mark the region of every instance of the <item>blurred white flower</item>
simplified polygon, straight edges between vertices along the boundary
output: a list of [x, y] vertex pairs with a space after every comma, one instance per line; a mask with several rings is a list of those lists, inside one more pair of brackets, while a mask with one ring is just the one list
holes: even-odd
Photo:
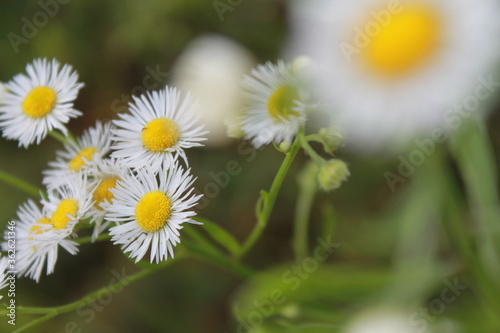
[[369, 310], [354, 317], [342, 332], [343, 333], [429, 333], [434, 332], [428, 329], [429, 323], [425, 322], [418, 322], [417, 324], [411, 320], [413, 313], [387, 308], [388, 309], [382, 308]]
[[314, 0], [293, 2], [291, 20], [294, 33], [290, 47], [294, 54], [307, 54], [313, 58], [311, 76], [321, 100], [334, 114], [338, 122], [345, 127], [347, 139], [358, 148], [369, 149], [399, 145], [420, 132], [430, 130], [445, 123], [444, 113], [475, 91], [480, 76], [488, 74], [499, 57], [500, 9], [498, 0], [412, 0], [360, 0], [342, 1]]
[[[229, 141], [226, 132], [226, 123], [233, 124], [233, 121], [242, 110], [241, 79], [254, 65], [254, 61], [251, 55], [244, 47], [221, 35], [204, 35], [191, 42], [175, 63], [173, 69], [173, 84], [183, 91], [190, 91], [199, 99], [201, 108], [197, 111], [201, 114], [201, 122], [206, 124], [206, 129], [209, 131], [207, 145], [220, 145]], [[237, 130], [231, 135], [236, 135]]]

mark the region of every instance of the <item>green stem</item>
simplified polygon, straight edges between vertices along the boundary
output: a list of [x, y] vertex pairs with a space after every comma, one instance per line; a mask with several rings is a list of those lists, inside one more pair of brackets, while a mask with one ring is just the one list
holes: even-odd
[[325, 164], [325, 160], [310, 146], [308, 141], [306, 137], [303, 135], [299, 135], [300, 140], [302, 147], [311, 158], [319, 167]]
[[313, 163], [309, 163], [304, 169], [300, 176], [298, 181], [299, 185], [299, 193], [295, 211], [294, 232], [292, 244], [295, 254], [296, 260], [300, 261], [307, 257], [309, 251], [308, 248], [308, 231], [309, 217], [314, 198], [317, 188], [316, 176], [317, 174], [317, 166]]
[[489, 277], [481, 262], [475, 259], [475, 253], [473, 243], [472, 245], [470, 234], [466, 227], [467, 221], [463, 218], [466, 205], [458, 195], [460, 190], [450, 176], [452, 170], [445, 170], [440, 173], [444, 183], [443, 187], [447, 190], [446, 197], [446, 215], [443, 220], [444, 226], [449, 233], [451, 242], [458, 251], [458, 254], [462, 259], [470, 273], [476, 282], [475, 284], [481, 297], [481, 302], [484, 312], [488, 314], [491, 321], [500, 326], [500, 323], [497, 313], [500, 313], [500, 300], [495, 295], [494, 291], [496, 287]]
[[249, 277], [254, 273], [251, 269], [239, 263], [228, 260], [225, 256], [218, 253], [212, 251], [208, 252], [204, 247], [186, 240], [182, 240], [181, 246], [183, 246], [190, 252], [195, 255], [202, 260], [207, 262], [212, 263], [240, 277], [245, 278]]
[[36, 198], [40, 198], [40, 190], [34, 186], [21, 179], [17, 177], [7, 173], [4, 171], [0, 170], [0, 180], [32, 196]]
[[458, 134], [452, 137], [452, 150], [462, 176], [465, 182], [468, 199], [478, 228], [477, 243], [480, 257], [484, 267], [488, 269], [492, 279], [496, 280], [500, 273], [500, 216], [499, 195], [497, 189], [497, 175], [493, 150], [483, 124], [476, 120], [465, 122]]
[[[41, 314], [45, 314], [45, 315], [21, 327], [13, 332], [14, 333], [22, 332], [29, 328], [46, 321], [58, 315], [72, 311], [80, 307], [90, 303], [100, 298], [104, 293], [113, 293], [123, 288], [128, 285], [145, 277], [156, 271], [164, 268], [181, 259], [183, 257], [179, 255], [176, 258], [154, 266], [153, 265], [148, 269], [144, 269], [125, 278], [109, 286], [104, 287], [87, 295], [76, 301], [68, 304], [56, 307], [41, 308], [37, 307], [18, 307], [18, 313]], [[0, 314], [6, 314], [5, 310], [0, 312]]]
[[241, 248], [240, 252], [236, 257], [239, 259], [243, 258], [246, 254], [254, 245], [260, 237], [266, 226], [273, 209], [279, 190], [292, 163], [300, 148], [300, 137], [304, 134], [300, 133], [295, 140], [280, 167], [271, 186], [269, 193], [262, 195], [258, 204], [263, 204], [257, 212], [257, 223], [249, 236]]
[[94, 243], [102, 241], [106, 241], [111, 239], [111, 236], [107, 234], [103, 234], [99, 236], [92, 242], [92, 238], [91, 236], [78, 238], [79, 239], [74, 240], [76, 243], [81, 244]]
[[55, 139], [63, 144], [67, 144], [69, 143], [69, 139], [61, 133], [55, 130], [51, 131], [49, 133], [50, 137], [51, 136]]

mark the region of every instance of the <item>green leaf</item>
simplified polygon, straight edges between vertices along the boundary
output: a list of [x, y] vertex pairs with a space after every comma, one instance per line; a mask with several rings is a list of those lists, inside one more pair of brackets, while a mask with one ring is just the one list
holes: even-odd
[[227, 231], [218, 225], [206, 219], [202, 218], [196, 218], [197, 221], [203, 223], [202, 227], [212, 239], [225, 248], [232, 254], [235, 255], [240, 252], [240, 245], [238, 241]]

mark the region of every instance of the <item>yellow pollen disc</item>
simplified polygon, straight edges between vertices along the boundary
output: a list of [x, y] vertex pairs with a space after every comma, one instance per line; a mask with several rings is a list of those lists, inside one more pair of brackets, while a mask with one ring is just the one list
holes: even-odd
[[78, 204], [76, 200], [71, 198], [69, 198], [61, 201], [58, 205], [55, 211], [52, 215], [51, 219], [54, 229], [58, 230], [66, 228], [67, 223], [72, 219], [67, 215], [74, 217], [76, 216], [78, 208]]
[[80, 170], [82, 167], [86, 165], [86, 161], [91, 161], [93, 156], [97, 151], [94, 147], [88, 147], [83, 149], [69, 162], [69, 165], [70, 169], [76, 172]]
[[146, 232], [154, 232], [162, 228], [166, 224], [171, 212], [171, 205], [170, 198], [164, 193], [160, 191], [153, 191], [145, 194], [137, 204], [135, 210], [135, 217], [138, 225]]
[[44, 116], [53, 110], [56, 100], [56, 94], [53, 89], [45, 86], [40, 86], [31, 90], [25, 98], [22, 104], [22, 108], [25, 114], [33, 118], [40, 118]]
[[[44, 231], [40, 230], [40, 226], [35, 224], [49, 224], [51, 223], [50, 219], [46, 217], [43, 217], [40, 219], [33, 225], [28, 233], [29, 234], [40, 234]], [[33, 238], [31, 237], [27, 239], [29, 240], [33, 240]]]
[[[393, 14], [385, 25], [379, 24], [380, 29], [378, 33], [373, 32], [369, 43], [363, 51], [364, 60], [374, 71], [385, 76], [394, 77], [407, 73], [417, 68], [434, 55], [439, 45], [441, 29], [441, 21], [439, 15], [434, 8], [422, 5], [412, 5], [406, 2], [401, 11]], [[365, 31], [368, 32], [369, 22], [365, 27]]]
[[141, 136], [143, 143], [144, 147], [150, 151], [155, 152], [161, 152], [168, 148], [171, 148], [177, 141], [179, 137], [179, 133], [178, 128], [174, 121], [170, 119], [166, 118], [157, 118], [147, 123], [142, 130]]
[[118, 177], [109, 177], [111, 178], [106, 178], [101, 181], [95, 190], [93, 194], [94, 205], [99, 208], [99, 204], [106, 200], [106, 201], [111, 202], [111, 201], [114, 197], [113, 193], [109, 191], [110, 189], [115, 187], [116, 183], [119, 179]]
[[292, 110], [294, 103], [298, 98], [298, 93], [296, 89], [288, 85], [284, 85], [275, 90], [269, 99], [267, 105], [268, 111], [271, 116], [275, 122], [281, 122], [282, 118], [289, 119], [290, 116], [299, 116], [298, 112]]

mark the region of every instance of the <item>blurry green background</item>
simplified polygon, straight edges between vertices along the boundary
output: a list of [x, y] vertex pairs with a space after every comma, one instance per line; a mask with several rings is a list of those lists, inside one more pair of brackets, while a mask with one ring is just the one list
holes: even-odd
[[[243, 1], [220, 19], [211, 0], [144, 0], [108, 1], [86, 0], [60, 4], [58, 13], [15, 53], [7, 37], [10, 31], [22, 36], [23, 17], [31, 21], [34, 14], [42, 9], [37, 1], [2, 1], [0, 5], [0, 81], [8, 81], [35, 57], [54, 57], [63, 63], [72, 64], [85, 84], [76, 102], [76, 108], [84, 112], [84, 116], [70, 122], [69, 127], [76, 135], [96, 121], [115, 118], [112, 103], [141, 83], [149, 66], [167, 72], [186, 45], [194, 38], [206, 33], [220, 33], [233, 39], [249, 49], [259, 62], [276, 60], [286, 39], [287, 26], [285, 1], [273, 0]], [[319, 193], [316, 198], [311, 219], [311, 244], [322, 231], [325, 209], [334, 214], [335, 226], [332, 237], [340, 246], [327, 261], [328, 272], [318, 274], [314, 283], [308, 281], [294, 302], [313, 312], [316, 295], [323, 307], [310, 317], [340, 324], [360, 309], [361, 304], [383, 289], [390, 277], [396, 250], [401, 246], [400, 217], [397, 212], [402, 204], [405, 191], [413, 182], [413, 177], [392, 194], [384, 178], [384, 172], [397, 170], [399, 161], [388, 157], [359, 157], [344, 149], [339, 154], [350, 166], [352, 177], [341, 189], [330, 194]], [[177, 332], [236, 332], [236, 324], [231, 307], [237, 295], [244, 294], [241, 299], [253, 297], [242, 279], [193, 258], [150, 276], [113, 295], [109, 304], [96, 308], [93, 315], [71, 312], [34, 328], [30, 332], [64, 332], [68, 322], [75, 321], [82, 332]], [[268, 188], [283, 156], [270, 147], [258, 152], [256, 159], [249, 164], [237, 151], [238, 139], [225, 146], [188, 151], [199, 190], [210, 181], [209, 172], [224, 170], [227, 162], [234, 159], [242, 165], [243, 170], [200, 214], [219, 223], [241, 240], [249, 233], [255, 222], [254, 207], [260, 189]], [[108, 243], [82, 246], [78, 256], [72, 257], [61, 251], [55, 273], [38, 284], [26, 279], [18, 279], [17, 304], [32, 306], [54, 306], [73, 301], [106, 284], [114, 277], [113, 272], [131, 273], [137, 270], [116, 247]], [[296, 178], [307, 157], [300, 153], [281, 191], [268, 229], [247, 259], [250, 266], [275, 271], [278, 276], [292, 266], [293, 254], [290, 242], [297, 188]], [[62, 145], [51, 138], [26, 150], [2, 138], [0, 142], [0, 168], [36, 184], [41, 183], [41, 172]], [[462, 298], [447, 309], [442, 317], [458, 318], [471, 317], [466, 333], [481, 320], [478, 297], [473, 286]], [[27, 199], [26, 194], [0, 183], [0, 226], [15, 217], [17, 207]], [[435, 256], [442, 266], [450, 265], [461, 272], [460, 257], [453, 252], [452, 240], [442, 239]], [[500, 115], [496, 113], [488, 119], [489, 133], [500, 133]], [[455, 168], [444, 146], [437, 148], [450, 171]], [[498, 163], [500, 147], [500, 135], [490, 135]], [[428, 297], [439, 293], [443, 286], [440, 280], [429, 287]], [[461, 180], [451, 173], [459, 197], [463, 197]], [[426, 250], [428, 236], [424, 235], [413, 246]], [[37, 317], [18, 314], [18, 326]], [[6, 318], [0, 318], [0, 332], [10, 331]], [[406, 271], [410, 277], [417, 275], [419, 267]], [[441, 235], [441, 226], [436, 226], [430, 233]], [[461, 281], [473, 283], [467, 274]], [[427, 190], [433, 191], [432, 182]]]

